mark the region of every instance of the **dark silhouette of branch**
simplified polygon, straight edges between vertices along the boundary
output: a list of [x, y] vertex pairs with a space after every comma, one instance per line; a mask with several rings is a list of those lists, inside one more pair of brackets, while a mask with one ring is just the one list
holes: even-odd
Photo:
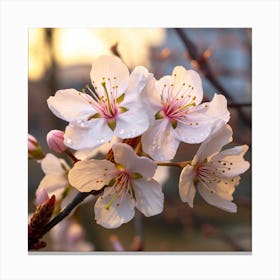
[[54, 218], [46, 225], [44, 231], [43, 230], [43, 235], [47, 233], [50, 230], [57, 224], [70, 214], [72, 210], [88, 196], [91, 194], [89, 193], [85, 193], [87, 192], [81, 193], [82, 192], [78, 193], [67, 207]]
[[232, 237], [224, 232], [221, 231], [217, 228], [211, 224], [205, 219], [199, 216], [192, 210], [191, 211], [191, 215], [195, 224], [202, 229], [202, 230], [206, 235], [215, 237], [220, 239], [223, 240], [236, 251], [244, 251], [246, 250], [237, 243], [235, 241]]
[[[190, 56], [192, 60], [195, 60], [198, 66], [203, 73], [204, 75], [212, 84], [217, 90], [218, 92], [223, 94], [228, 100], [228, 101], [235, 102], [235, 101], [232, 96], [222, 85], [215, 76], [208, 63], [207, 59], [204, 55], [200, 55], [195, 44], [191, 41], [183, 30], [184, 29], [178, 28], [174, 28], [175, 31], [183, 43]], [[247, 126], [251, 127], [251, 119], [241, 110], [241, 106], [237, 106], [235, 107], [239, 112], [240, 117], [244, 122]]]
[[228, 103], [228, 107], [234, 108], [245, 107], [250, 107], [253, 105], [250, 103]]

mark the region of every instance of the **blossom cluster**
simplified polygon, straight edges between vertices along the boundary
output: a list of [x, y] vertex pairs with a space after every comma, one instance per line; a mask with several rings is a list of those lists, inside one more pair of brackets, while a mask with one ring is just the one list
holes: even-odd
[[[249, 146], [245, 145], [222, 150], [223, 146], [231, 142], [233, 133], [231, 127], [227, 124], [230, 118], [226, 97], [216, 93], [210, 102], [203, 102], [203, 92], [201, 79], [198, 73], [192, 70], [187, 70], [182, 66], [175, 67], [171, 75], [164, 76], [158, 80], [144, 66], [138, 66], [130, 73], [127, 66], [117, 56], [101, 56], [93, 63], [90, 75], [91, 83], [81, 91], [70, 89], [59, 90], [47, 100], [50, 110], [59, 118], [68, 123], [64, 131], [51, 131], [46, 139], [53, 152], [71, 154], [75, 159], [72, 168], [64, 161], [51, 154], [47, 154], [41, 161], [42, 168], [46, 175], [42, 180], [37, 191], [44, 189], [51, 195], [55, 194], [58, 201], [65, 201], [79, 192], [101, 191], [95, 203], [94, 209], [96, 222], [106, 228], [116, 228], [129, 221], [135, 216], [135, 208], [148, 217], [162, 213], [164, 205], [164, 195], [162, 186], [154, 177], [158, 166], [173, 165], [182, 168], [178, 188], [181, 200], [192, 208], [196, 189], [206, 202], [228, 212], [237, 212], [237, 207], [233, 200], [233, 193], [240, 180], [240, 175], [249, 168], [249, 162], [243, 158]], [[177, 163], [173, 161], [180, 143], [201, 144], [193, 160]], [[104, 159], [97, 159], [95, 155], [99, 149], [105, 147], [106, 151]], [[76, 157], [71, 153], [74, 149]]]

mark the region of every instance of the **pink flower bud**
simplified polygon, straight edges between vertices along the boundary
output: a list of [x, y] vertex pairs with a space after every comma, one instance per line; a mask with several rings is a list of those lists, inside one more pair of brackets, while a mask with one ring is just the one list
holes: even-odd
[[48, 201], [49, 199], [48, 193], [47, 193], [46, 189], [42, 189], [36, 192], [36, 199], [35, 203], [37, 207], [38, 206]]
[[28, 134], [28, 158], [31, 159], [40, 159], [44, 158], [44, 155], [42, 149], [39, 144], [36, 138], [30, 134]]
[[64, 143], [64, 132], [59, 130], [51, 130], [47, 135], [47, 142], [50, 149], [55, 152], [60, 153], [64, 152], [67, 148]]

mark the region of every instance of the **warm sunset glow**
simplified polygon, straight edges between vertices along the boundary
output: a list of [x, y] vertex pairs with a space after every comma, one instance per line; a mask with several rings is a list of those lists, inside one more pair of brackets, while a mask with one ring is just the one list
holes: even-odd
[[[165, 29], [153, 28], [148, 29], [140, 28], [113, 28], [79, 29], [67, 28], [65, 29], [53, 29], [53, 49], [54, 57], [58, 65], [63, 66], [69, 66], [77, 64], [91, 64], [96, 57], [106, 54], [111, 54], [110, 48], [118, 42], [118, 50], [126, 64], [131, 68], [140, 64], [149, 67], [149, 60], [150, 48], [162, 45], [165, 39]], [[30, 29], [29, 34], [29, 79], [40, 79], [49, 64], [49, 52], [46, 43], [44, 29]]]
[[40, 28], [30, 28], [29, 31], [29, 56], [28, 75], [29, 79], [33, 80], [40, 79], [44, 73], [45, 70], [48, 66], [50, 62], [50, 55], [48, 47], [46, 43], [46, 39], [44, 29]]

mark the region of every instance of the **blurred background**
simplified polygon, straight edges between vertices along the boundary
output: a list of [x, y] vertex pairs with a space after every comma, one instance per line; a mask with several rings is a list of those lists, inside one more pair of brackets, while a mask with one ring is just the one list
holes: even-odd
[[[60, 89], [74, 88], [80, 91], [90, 82], [90, 71], [93, 60], [103, 54], [118, 54], [131, 70], [137, 65], [144, 65], [158, 80], [161, 76], [171, 74], [174, 67], [178, 65], [198, 71], [202, 79], [205, 100], [211, 100], [215, 93], [225, 94], [231, 115], [229, 123], [233, 129], [234, 142], [228, 146], [248, 144], [250, 148], [244, 157], [251, 162], [251, 105], [252, 100], [251, 77], [251, 29], [229, 28], [197, 28], [185, 29], [141, 28], [55, 29], [31, 28], [29, 32], [28, 105], [28, 132], [38, 139], [45, 153], [50, 152], [46, 144], [46, 134], [53, 129], [64, 130], [66, 123], [54, 116], [48, 108], [46, 99]], [[96, 225], [94, 218], [94, 200], [80, 206], [72, 217], [87, 243], [76, 248], [57, 246], [58, 236], [66, 236], [65, 230], [70, 228], [68, 224], [59, 234], [59, 228], [53, 230], [46, 235], [47, 246], [44, 251], [91, 251], [107, 251], [126, 250], [199, 252], [240, 251], [251, 251], [252, 230], [251, 195], [252, 188], [251, 169], [241, 176], [241, 181], [234, 194], [234, 199], [239, 211], [235, 214], [227, 213], [205, 203], [199, 195], [196, 196], [193, 210], [179, 199], [178, 184], [180, 171], [175, 168], [162, 168], [159, 172], [158, 176], [163, 184], [163, 190], [165, 194], [165, 204], [163, 212], [159, 215], [148, 218], [141, 216], [115, 230], [109, 230]], [[38, 162], [29, 160], [29, 180], [28, 184], [29, 214], [35, 211], [34, 201], [36, 189], [44, 175]], [[199, 145], [180, 144], [175, 160], [191, 160]]]

